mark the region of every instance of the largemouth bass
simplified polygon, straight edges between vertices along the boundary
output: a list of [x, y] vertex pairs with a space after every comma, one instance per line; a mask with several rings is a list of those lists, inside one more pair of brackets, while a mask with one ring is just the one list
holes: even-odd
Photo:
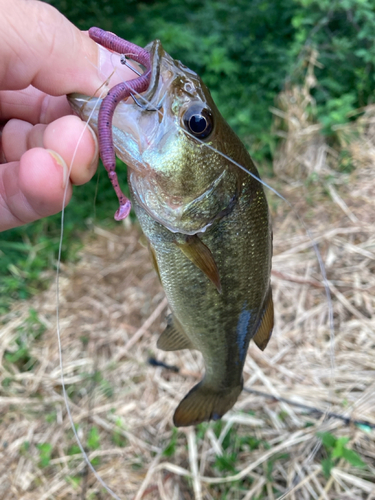
[[[243, 388], [243, 368], [250, 340], [263, 350], [269, 341], [273, 326], [273, 307], [270, 280], [272, 249], [272, 234], [267, 203], [261, 184], [227, 158], [233, 159], [258, 178], [258, 173], [245, 147], [219, 113], [207, 88], [198, 75], [167, 54], [158, 40], [146, 47], [151, 54], [152, 70], [149, 88], [132, 103], [119, 102], [113, 117], [113, 140], [116, 153], [128, 166], [128, 179], [134, 208], [149, 247], [154, 264], [166, 294], [171, 311], [166, 328], [158, 340], [158, 348], [168, 351], [183, 349], [196, 349], [202, 353], [205, 365], [205, 376], [181, 401], [174, 414], [174, 425], [186, 426], [221, 417], [234, 405]], [[98, 111], [97, 99], [75, 94], [68, 98], [76, 111], [84, 119], [91, 118], [90, 125], [97, 130]]]

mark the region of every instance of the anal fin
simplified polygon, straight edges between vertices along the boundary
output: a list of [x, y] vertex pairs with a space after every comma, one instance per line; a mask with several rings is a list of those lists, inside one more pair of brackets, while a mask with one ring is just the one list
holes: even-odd
[[220, 281], [220, 277], [217, 265], [209, 248], [201, 241], [197, 235], [190, 236], [187, 236], [184, 241], [176, 241], [176, 244], [190, 261], [202, 271], [217, 289], [220, 294], [222, 290]]
[[271, 337], [274, 324], [274, 309], [272, 297], [272, 290], [270, 285], [267, 298], [265, 302], [265, 306], [263, 311], [263, 315], [259, 326], [257, 331], [252, 340], [253, 340], [260, 350], [261, 348], [262, 352], [266, 347]]
[[178, 322], [172, 315], [169, 315], [167, 319], [168, 323], [166, 328], [163, 332], [159, 338], [157, 342], [157, 347], [162, 350], [167, 351], [173, 351], [183, 349], [195, 349], [191, 342], [183, 331]]

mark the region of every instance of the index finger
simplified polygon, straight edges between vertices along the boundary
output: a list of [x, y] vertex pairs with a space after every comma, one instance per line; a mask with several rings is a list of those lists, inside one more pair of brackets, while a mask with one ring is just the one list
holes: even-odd
[[[31, 85], [48, 94], [56, 96], [76, 92], [93, 95], [108, 77], [108, 60], [106, 71], [101, 71], [100, 62], [103, 56], [103, 50], [84, 33], [79, 30], [67, 19], [53, 7], [45, 3], [34, 0], [0, 0], [0, 90], [16, 90], [23, 89]], [[121, 79], [131, 79], [135, 77], [131, 70], [123, 66], [121, 73]], [[107, 55], [107, 60], [111, 57], [110, 52], [106, 51]]]

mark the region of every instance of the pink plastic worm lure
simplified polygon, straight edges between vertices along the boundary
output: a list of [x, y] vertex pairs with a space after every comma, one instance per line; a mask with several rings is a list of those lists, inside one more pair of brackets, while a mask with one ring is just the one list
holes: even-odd
[[118, 84], [111, 89], [103, 100], [99, 111], [98, 122], [98, 129], [100, 154], [103, 164], [106, 169], [119, 201], [120, 206], [115, 215], [115, 220], [121, 220], [127, 217], [131, 208], [131, 202], [122, 192], [118, 182], [118, 178], [115, 171], [116, 163], [115, 151], [113, 146], [112, 127], [112, 118], [117, 104], [122, 100], [126, 99], [133, 93], [140, 93], [145, 91], [149, 85], [151, 73], [151, 69], [150, 54], [145, 50], [111, 33], [96, 27], [89, 28], [89, 35], [94, 41], [108, 49], [117, 53], [131, 56], [131, 59], [143, 65], [146, 69], [144, 74], [137, 78], [129, 81]]

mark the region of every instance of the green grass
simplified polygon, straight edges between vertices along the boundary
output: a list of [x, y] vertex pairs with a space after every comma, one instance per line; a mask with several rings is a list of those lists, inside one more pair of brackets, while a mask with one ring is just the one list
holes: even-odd
[[124, 447], [127, 445], [127, 441], [125, 437], [122, 435], [121, 431], [123, 428], [123, 423], [122, 419], [118, 417], [115, 423], [116, 427], [113, 433], [111, 438], [114, 445], [120, 447]]
[[36, 447], [38, 448], [39, 452], [39, 467], [42, 468], [48, 467], [50, 464], [51, 459], [53, 450], [53, 448], [52, 444], [48, 443], [44, 443], [40, 444], [37, 444]]
[[321, 462], [323, 472], [326, 478], [329, 477], [332, 469], [341, 458], [355, 467], [363, 468], [366, 464], [362, 460], [357, 452], [347, 447], [350, 437], [343, 437], [337, 438], [329, 432], [316, 434], [322, 441], [326, 456]]
[[[14, 342], [4, 353], [4, 367], [11, 375], [16, 371], [24, 372], [33, 370], [36, 361], [31, 353], [32, 344], [41, 338], [46, 328], [44, 324], [39, 320], [37, 312], [31, 308], [28, 316], [22, 324], [17, 328], [17, 335]], [[9, 386], [11, 382], [11, 376], [3, 379], [3, 384]]]

